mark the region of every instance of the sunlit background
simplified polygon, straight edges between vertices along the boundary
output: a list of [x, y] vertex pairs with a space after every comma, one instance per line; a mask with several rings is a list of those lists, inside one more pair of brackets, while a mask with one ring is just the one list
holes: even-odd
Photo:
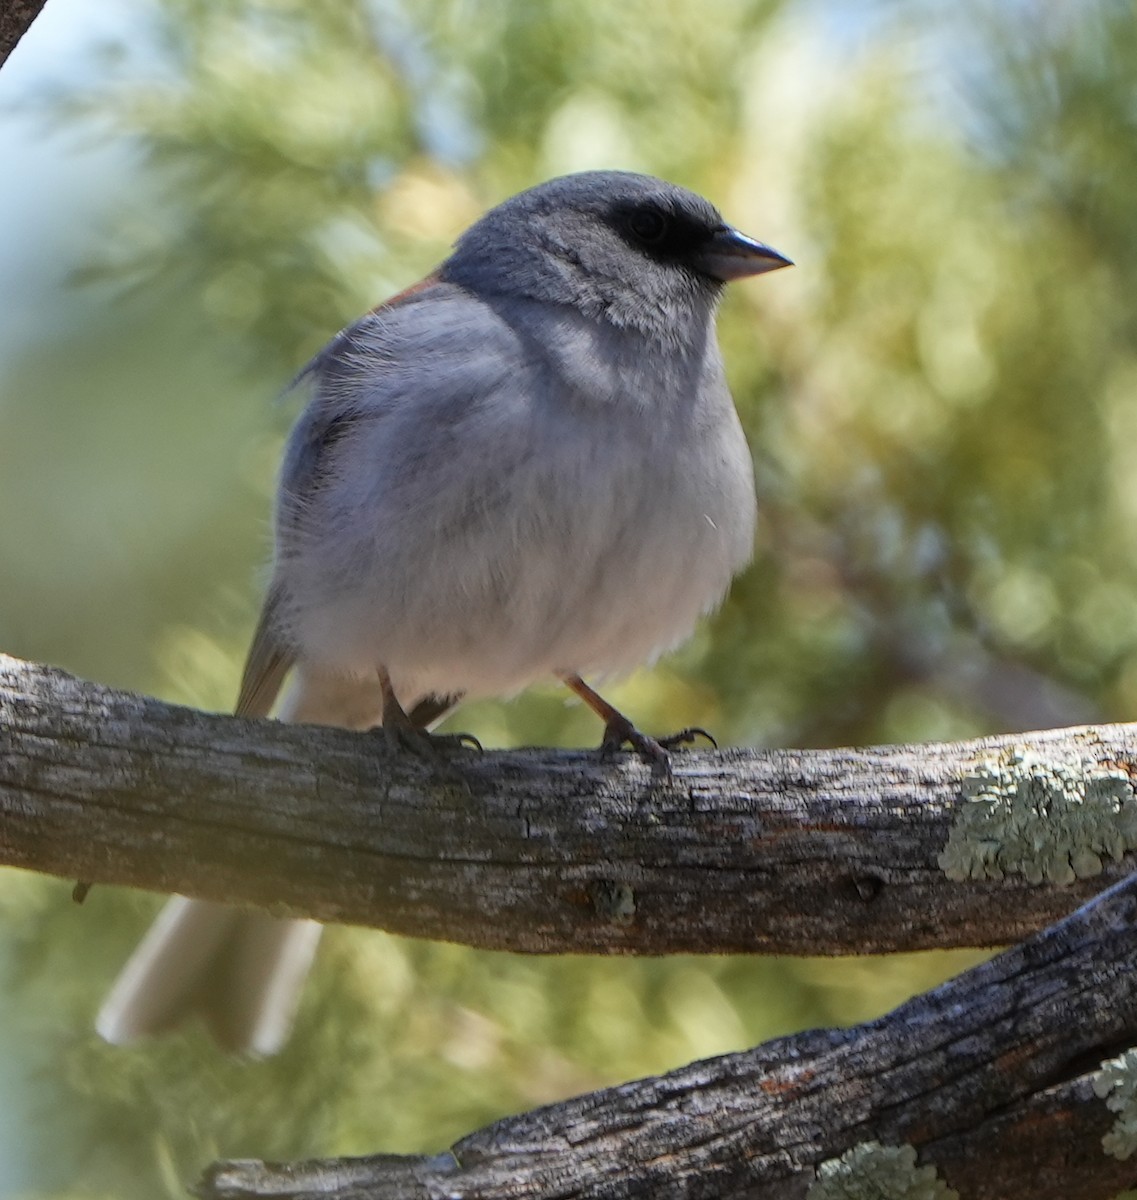
[[[550, 175], [602, 165], [651, 171], [706, 193], [734, 223], [794, 257], [797, 268], [732, 289], [720, 325], [731, 381], [754, 451], [764, 513], [756, 563], [691, 645], [615, 693], [645, 729], [706, 724], [727, 744], [807, 746], [956, 737], [1137, 714], [1137, 21], [1128, 2], [827, 3], [822, 0], [322, 0], [51, 0], [0, 76], [0, 651], [59, 664], [90, 678], [217, 710], [230, 705], [263, 580], [273, 473], [295, 405], [276, 402], [294, 370], [342, 324], [434, 266], [456, 234], [490, 203]], [[95, 1007], [159, 899], [101, 887], [78, 909], [65, 882], [0, 874], [0, 1197], [174, 1197], [212, 1157], [432, 1151], [497, 1116], [810, 1026], [862, 1021], [964, 967], [975, 955], [917, 955], [865, 961], [531, 959], [339, 929], [327, 938], [291, 1044], [278, 1059], [253, 1065], [225, 1060], [197, 1029], [140, 1050], [110, 1050], [90, 1032]], [[491, 745], [595, 743], [597, 722], [552, 690], [462, 710], [461, 725]]]

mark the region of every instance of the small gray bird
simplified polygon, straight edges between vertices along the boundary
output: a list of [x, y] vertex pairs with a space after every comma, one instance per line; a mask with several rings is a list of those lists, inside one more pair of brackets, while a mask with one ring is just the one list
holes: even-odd
[[[471, 226], [439, 269], [339, 334], [303, 371], [313, 393], [290, 438], [279, 483], [274, 574], [246, 665], [237, 714], [266, 717], [290, 671], [281, 719], [366, 729], [380, 723], [393, 740], [414, 747], [429, 743], [428, 727], [464, 697], [508, 696], [551, 676], [559, 677], [604, 719], [606, 749], [628, 744], [658, 766], [671, 739], [651, 739], [589, 687], [584, 677], [624, 673], [682, 642], [751, 558], [756, 514], [752, 461], [723, 373], [713, 318], [725, 282], [790, 265], [788, 258], [732, 229], [709, 202], [685, 190], [637, 173], [591, 172], [555, 179], [509, 199]], [[98, 1032], [115, 1044], [166, 1029], [197, 1010], [227, 1048], [264, 1056], [284, 1042], [321, 926], [175, 896], [130, 959], [98, 1016]]]

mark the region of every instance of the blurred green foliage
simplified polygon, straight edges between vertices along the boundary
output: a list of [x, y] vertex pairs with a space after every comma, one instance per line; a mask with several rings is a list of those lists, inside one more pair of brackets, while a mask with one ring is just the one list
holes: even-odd
[[[1137, 104], [1137, 27], [1120, 1], [885, 5], [860, 44], [825, 24], [825, 6], [789, 0], [559, 0], [481, 4], [469, 0], [149, 0], [128, 57], [108, 51], [97, 85], [63, 86], [40, 103], [58, 127], [130, 145], [136, 165], [80, 272], [87, 307], [0, 368], [0, 648], [210, 709], [229, 705], [256, 608], [275, 464], [292, 409], [267, 403], [330, 333], [440, 260], [455, 235], [489, 203], [551, 174], [598, 165], [651, 170], [711, 195], [734, 222], [796, 258], [796, 270], [737, 288], [725, 303], [720, 330], [735, 393], [754, 448], [764, 515], [757, 561], [688, 648], [619, 688], [615, 696], [647, 728], [704, 723], [729, 742], [796, 745], [935, 738], [1132, 715], [1137, 701], [1137, 356]], [[959, 954], [844, 961], [527, 959], [340, 929], [329, 935], [290, 1046], [277, 1060], [249, 1065], [221, 1059], [198, 1030], [129, 1052], [102, 1046], [89, 1030], [97, 1002], [156, 903], [101, 887], [79, 911], [63, 885], [11, 872], [0, 887], [7, 986], [1, 1036], [32, 1065], [22, 1118], [42, 1141], [42, 1195], [175, 1196], [212, 1155], [287, 1157], [382, 1150], [429, 1151], [502, 1114], [812, 1025], [854, 1022], [876, 1014], [974, 960]], [[595, 722], [552, 690], [463, 710], [459, 721], [489, 744], [594, 742]]]

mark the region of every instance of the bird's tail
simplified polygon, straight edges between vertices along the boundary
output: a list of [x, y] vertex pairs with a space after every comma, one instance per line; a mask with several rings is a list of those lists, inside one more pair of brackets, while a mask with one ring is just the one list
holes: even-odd
[[[316, 921], [273, 917], [263, 912], [175, 896], [165, 906], [119, 975], [97, 1017], [96, 1029], [109, 1043], [124, 1044], [171, 1029], [196, 1014], [202, 1017], [219, 1043], [233, 1051], [262, 1057], [277, 1052], [287, 1037], [322, 928]], [[280, 714], [287, 721], [367, 728], [380, 722], [381, 700], [378, 683], [321, 676], [297, 670]]]
[[197, 1012], [221, 1045], [232, 1051], [260, 1056], [276, 1053], [287, 1036], [322, 927], [315, 921], [284, 919], [210, 902], [175, 896], [165, 906], [121, 972], [98, 1015], [95, 1028], [109, 1043], [124, 1044], [173, 1028]]

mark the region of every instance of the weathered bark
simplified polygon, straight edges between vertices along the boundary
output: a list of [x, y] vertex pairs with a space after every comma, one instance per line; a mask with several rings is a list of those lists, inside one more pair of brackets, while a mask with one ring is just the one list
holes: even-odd
[[682, 952], [859, 953], [1015, 942], [1059, 917], [1130, 869], [1128, 859], [1070, 887], [1032, 886], [1021, 880], [951, 883], [936, 866], [965, 777], [979, 759], [1007, 746], [1031, 747], [1049, 759], [1137, 762], [1137, 726], [1100, 726], [937, 745], [822, 751], [736, 751], [676, 754], [674, 779], [661, 783], [632, 755], [604, 764], [592, 752], [538, 751], [462, 755], [458, 766], [465, 788], [408, 755], [392, 755], [380, 736], [204, 714], [80, 681], [58, 671], [0, 656], [0, 862], [78, 879], [145, 887], [482, 946], [533, 952], [667, 953]]
[[[463, 756], [456, 769], [466, 786], [406, 755], [390, 755], [382, 737], [205, 715], [77, 680], [61, 672], [0, 657], [0, 861], [98, 882], [128, 883], [490, 946], [528, 950], [654, 953], [682, 950], [863, 951], [1018, 940], [1127, 867], [1065, 889], [1019, 882], [951, 883], [935, 865], [967, 775], [1001, 750], [1031, 748], [1044, 761], [1104, 764], [1127, 771], [1137, 756], [1137, 727], [1061, 730], [957, 744], [828, 751], [733, 752], [677, 756], [674, 780], [661, 782], [632, 756], [604, 765], [591, 753], [533, 751]], [[435, 1158], [378, 1158], [286, 1166], [219, 1164], [201, 1187], [205, 1196], [460, 1197], [804, 1196], [816, 1164], [861, 1141], [910, 1142], [967, 1198], [1103, 1198], [1137, 1178], [1135, 1168], [1104, 1156], [1099, 1143], [1113, 1116], [1091, 1095], [1089, 1075], [1103, 1059], [1137, 1040], [1137, 883], [1134, 878], [1004, 956], [856, 1030], [813, 1031], [500, 1122]]]
[[1137, 1179], [1137, 1164], [1107, 1157], [1100, 1143], [1114, 1116], [1093, 1093], [1089, 1076], [1102, 1060], [1137, 1040], [1137, 878], [1127, 880], [1058, 925], [874, 1022], [846, 1030], [813, 1031], [700, 1063], [663, 1076], [611, 1088], [495, 1123], [434, 1158], [379, 1157], [275, 1166], [256, 1162], [220, 1163], [210, 1169], [198, 1192], [208, 1200], [246, 1200], [266, 1196], [311, 1200], [492, 1200], [663, 1197], [801, 1200], [819, 1163], [860, 1142], [910, 1143], [965, 1200], [1106, 1200]]
[[16, 45], [43, 8], [45, 0], [0, 0], [0, 67], [4, 63]]

